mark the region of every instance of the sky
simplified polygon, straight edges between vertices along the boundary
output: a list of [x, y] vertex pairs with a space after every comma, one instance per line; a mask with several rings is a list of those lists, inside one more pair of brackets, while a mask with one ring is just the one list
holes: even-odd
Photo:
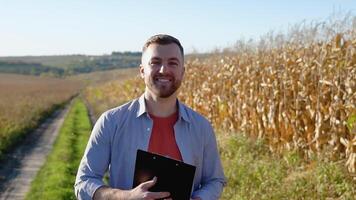
[[297, 0], [293, 1], [283, 0], [215, 0], [179, 0], [65, 0], [0, 0], [0, 56], [51, 55], [64, 55], [75, 54], [98, 55], [109, 54], [113, 51], [140, 51], [144, 43], [150, 36], [161, 33], [169, 34], [178, 38], [184, 47], [187, 53], [194, 51], [203, 52], [208, 52], [218, 48], [233, 46], [238, 39], [256, 39], [270, 31], [286, 31], [290, 26], [304, 21], [326, 21], [334, 12], [351, 12], [354, 16], [356, 12], [356, 0]]

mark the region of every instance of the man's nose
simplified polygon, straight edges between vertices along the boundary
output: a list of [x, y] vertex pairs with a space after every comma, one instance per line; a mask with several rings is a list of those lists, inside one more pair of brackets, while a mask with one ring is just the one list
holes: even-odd
[[163, 64], [160, 66], [159, 73], [163, 73], [162, 74], [166, 72], [167, 72], [167, 66], [164, 64]]

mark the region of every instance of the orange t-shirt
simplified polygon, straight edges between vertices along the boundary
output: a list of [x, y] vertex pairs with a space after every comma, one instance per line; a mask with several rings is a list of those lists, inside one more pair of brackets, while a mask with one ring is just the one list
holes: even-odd
[[175, 137], [174, 130], [174, 126], [178, 118], [178, 111], [170, 116], [166, 117], [157, 117], [151, 114], [150, 115], [153, 121], [153, 126], [151, 135], [149, 143], [148, 151], [154, 153], [161, 154], [159, 155], [167, 156], [174, 159], [182, 161], [182, 157], [176, 142]]

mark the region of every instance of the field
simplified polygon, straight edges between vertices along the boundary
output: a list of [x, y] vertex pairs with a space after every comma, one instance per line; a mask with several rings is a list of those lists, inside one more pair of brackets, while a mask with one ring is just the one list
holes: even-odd
[[[262, 140], [256, 141], [251, 140], [244, 136], [240, 135], [226, 135], [218, 133], [218, 141], [226, 175], [230, 181], [225, 189], [221, 198], [222, 200], [247, 199], [270, 199], [274, 200], [285, 199], [353, 199], [356, 193], [356, 189], [350, 177], [348, 177], [341, 163], [332, 163], [319, 160], [315, 158], [308, 164], [300, 157], [296, 154], [291, 152], [282, 156], [273, 155], [268, 151], [268, 147]], [[27, 200], [36, 199], [75, 199], [73, 188], [77, 167], [84, 150], [91, 129], [87, 111], [83, 103], [78, 99], [73, 105], [71, 110], [61, 130], [59, 138], [56, 141], [54, 148], [48, 158], [46, 163], [41, 169], [36, 178], [32, 183], [31, 188], [26, 197]]]
[[[344, 20], [309, 26], [303, 25], [297, 26], [286, 34], [267, 34], [258, 43], [251, 41], [238, 41], [234, 47], [208, 54], [187, 56], [185, 76], [180, 91], [179, 99], [192, 108], [207, 117], [212, 123], [216, 132], [221, 156], [228, 182], [221, 199], [225, 200], [238, 199], [356, 199], [356, 43], [356, 17]], [[96, 118], [103, 112], [140, 96], [144, 90], [144, 82], [137, 76], [138, 68], [100, 72], [61, 79], [0, 74], [0, 159], [3, 152], [11, 147], [26, 133], [37, 126], [52, 110], [65, 103], [75, 95], [84, 84], [86, 88], [80, 93]], [[90, 130], [86, 108], [82, 101], [76, 101], [64, 125], [53, 150], [46, 163], [33, 183], [27, 199], [74, 199], [73, 186], [76, 171]]]
[[77, 81], [79, 81], [90, 87], [99, 85], [107, 82], [116, 80], [118, 81], [122, 81], [133, 77], [138, 74], [138, 67], [136, 68], [131, 68], [121, 69], [109, 70], [93, 72], [84, 74], [80, 74], [67, 77], [68, 80]]
[[[356, 29], [352, 23], [344, 24], [336, 22], [330, 25], [309, 27], [295, 30], [287, 35], [267, 36], [258, 44], [239, 42], [235, 50], [222, 52], [201, 58], [192, 56], [185, 63], [186, 70], [184, 84], [182, 85], [179, 98], [191, 107], [206, 116], [212, 122], [220, 140], [221, 152], [229, 183], [222, 199], [293, 199], [336, 199], [353, 199], [356, 195], [356, 77]], [[100, 86], [86, 88], [85, 95], [97, 115], [107, 109], [121, 104], [141, 95], [144, 89], [143, 81], [137, 78], [120, 83], [113, 81]], [[250, 145], [250, 140], [264, 144], [259, 146]], [[246, 144], [237, 140], [246, 140], [241, 135], [248, 137]], [[326, 35], [320, 40], [319, 35]]]
[[[285, 41], [280, 44], [260, 47], [256, 50], [246, 44], [241, 44], [241, 50], [234, 53], [213, 55], [205, 59], [191, 59], [186, 62], [185, 82], [182, 86], [180, 99], [196, 110], [209, 118], [217, 129], [227, 133], [236, 132], [241, 132], [255, 139], [265, 139], [271, 151], [281, 153], [286, 150], [296, 150], [306, 159], [326, 151], [328, 155], [324, 159], [337, 160], [346, 158], [348, 168], [351, 174], [356, 173], [355, 145], [356, 139], [356, 56], [356, 29], [352, 29], [334, 35], [324, 42], [315, 42], [289, 41]], [[97, 114], [105, 109], [139, 96], [143, 91], [144, 87], [142, 81], [137, 78], [120, 85], [114, 81], [101, 87], [87, 89], [87, 98], [93, 105]]]
[[27, 76], [8, 74], [0, 74], [0, 154], [0, 158], [2, 157], [4, 152], [19, 141], [27, 133], [34, 128], [54, 110], [69, 100], [78, 93], [81, 86], [78, 82], [70, 81], [62, 79], [46, 78], [41, 77]]

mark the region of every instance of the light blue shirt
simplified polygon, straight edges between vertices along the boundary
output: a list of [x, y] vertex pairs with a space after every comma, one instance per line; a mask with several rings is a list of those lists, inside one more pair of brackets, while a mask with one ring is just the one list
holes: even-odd
[[[75, 184], [75, 192], [78, 199], [91, 199], [98, 188], [104, 185], [103, 178], [104, 173], [109, 169], [109, 186], [113, 188], [117, 188], [125, 190], [132, 189], [133, 180], [136, 156], [137, 149], [147, 150], [153, 125], [153, 122], [148, 113], [145, 102], [144, 95], [141, 97], [123, 105], [105, 112], [100, 116], [93, 129], [84, 154], [79, 167]], [[209, 122], [202, 116], [181, 103], [177, 100], [179, 116], [174, 128], [176, 142], [181, 153], [184, 162], [196, 166], [192, 197], [199, 197], [203, 200], [215, 200], [220, 197], [223, 187], [226, 183], [226, 179], [223, 172], [214, 132]]]

